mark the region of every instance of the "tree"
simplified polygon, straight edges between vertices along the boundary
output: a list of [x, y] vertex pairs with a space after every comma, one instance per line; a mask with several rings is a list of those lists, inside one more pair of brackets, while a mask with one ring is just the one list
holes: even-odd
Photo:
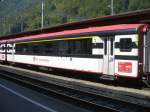
[[137, 10], [141, 9], [150, 8], [150, 0], [129, 0], [129, 10]]

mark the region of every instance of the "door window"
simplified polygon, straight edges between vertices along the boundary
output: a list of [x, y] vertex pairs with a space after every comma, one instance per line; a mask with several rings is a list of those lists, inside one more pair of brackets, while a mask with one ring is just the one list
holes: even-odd
[[105, 46], [104, 51], [104, 55], [107, 55], [107, 39], [104, 39], [104, 44]]
[[115, 38], [111, 38], [110, 40], [111, 44], [111, 55], [113, 55], [113, 51], [114, 43], [113, 45], [114, 39]]

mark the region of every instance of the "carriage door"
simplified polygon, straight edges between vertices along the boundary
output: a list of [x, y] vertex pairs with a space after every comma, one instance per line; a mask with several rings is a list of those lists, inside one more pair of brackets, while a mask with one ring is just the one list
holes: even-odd
[[112, 75], [114, 75], [114, 60], [115, 62], [114, 57], [114, 43], [115, 37], [108, 37], [104, 38], [104, 50], [103, 65], [103, 74]]

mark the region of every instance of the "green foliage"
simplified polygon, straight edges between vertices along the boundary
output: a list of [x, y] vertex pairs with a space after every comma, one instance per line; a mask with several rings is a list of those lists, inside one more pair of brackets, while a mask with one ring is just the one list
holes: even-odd
[[137, 10], [141, 9], [150, 8], [150, 0], [129, 0], [129, 10]]
[[[53, 26], [69, 22], [79, 21], [91, 18], [100, 17], [108, 15], [110, 15], [110, 6], [111, 0], [44, 0], [45, 5], [44, 6], [44, 26], [47, 27]], [[22, 31], [27, 31], [37, 29], [39, 29], [41, 25], [41, 0], [4, 0], [4, 2], [0, 2], [0, 35], [4, 35], [12, 33], [16, 33]], [[133, 10], [145, 9], [150, 7], [150, 0], [114, 0], [114, 10], [115, 14]]]

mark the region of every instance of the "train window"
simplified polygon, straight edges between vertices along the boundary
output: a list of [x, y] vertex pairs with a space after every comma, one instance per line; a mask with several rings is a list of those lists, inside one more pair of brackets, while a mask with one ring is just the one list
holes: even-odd
[[92, 39], [83, 39], [82, 42], [82, 53], [85, 54], [92, 54]]
[[2, 51], [5, 51], [5, 45], [2, 46]]
[[21, 50], [20, 45], [17, 45], [16, 43], [16, 54], [19, 54]]
[[68, 50], [68, 54], [75, 54], [76, 44], [75, 46], [75, 41], [73, 40], [69, 40], [68, 43], [68, 48], [69, 46]]
[[29, 46], [25, 45], [23, 46], [22, 47], [22, 53], [25, 54], [28, 52], [28, 47]]
[[114, 43], [114, 38], [112, 38], [110, 39], [111, 43], [111, 55], [113, 55], [113, 51]]
[[41, 43], [31, 43], [33, 44], [28, 44], [28, 53], [31, 54], [40, 54], [38, 53], [42, 54], [42, 49], [41, 51], [42, 45]]
[[0, 46], [0, 52], [4, 52], [2, 50], [1, 43]]
[[59, 53], [58, 52], [58, 47], [57, 43], [59, 42], [46, 42], [48, 43], [44, 43], [44, 54], [51, 55]]
[[7, 44], [7, 51], [13, 50], [12, 49], [12, 45], [11, 44]]
[[58, 53], [59, 55], [68, 54], [68, 41], [58, 41]]
[[40, 53], [40, 46], [38, 45], [33, 45], [32, 48], [34, 54], [36, 54]]
[[131, 52], [132, 48], [132, 39], [130, 38], [124, 38], [120, 39], [120, 51], [123, 52]]
[[108, 38], [104, 39], [105, 48], [104, 49], [104, 54], [107, 55], [107, 39]]
[[44, 54], [49, 54], [51, 50], [50, 51], [51, 44], [49, 43], [44, 43]]
[[73, 40], [69, 41], [69, 54], [92, 54], [92, 39], [83, 39], [79, 40]]
[[29, 48], [28, 44], [16, 44], [16, 54], [27, 54], [29, 50]]
[[16, 54], [26, 54], [30, 55], [34, 54], [47, 55], [78, 55], [82, 54], [85, 55], [92, 54], [92, 39], [81, 39], [79, 40], [69, 40], [65, 41], [67, 40], [58, 41], [44, 42], [40, 43], [24, 44], [16, 44]]
[[74, 53], [77, 54], [83, 54], [83, 48], [81, 47], [83, 47], [82, 43], [83, 45], [83, 40], [76, 40], [75, 43], [75, 49]]

